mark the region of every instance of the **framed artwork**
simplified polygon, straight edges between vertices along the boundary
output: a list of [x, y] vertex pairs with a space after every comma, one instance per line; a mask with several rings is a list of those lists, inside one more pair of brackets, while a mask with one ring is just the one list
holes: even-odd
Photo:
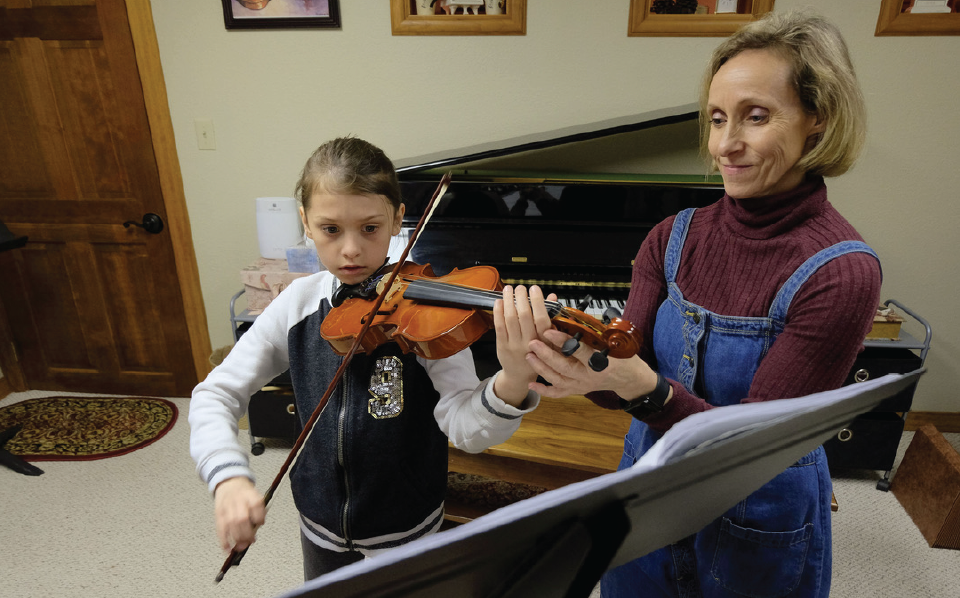
[[880, 11], [874, 36], [919, 36], [942, 35], [960, 35], [960, 0], [951, 0], [935, 2], [929, 2], [922, 0], [882, 0]]
[[631, 0], [628, 31], [628, 36], [689, 36], [694, 37], [717, 36], [728, 36], [745, 24], [773, 10], [774, 0]]
[[392, 35], [526, 35], [526, 0], [390, 0]]
[[234, 29], [270, 29], [293, 28], [340, 28], [339, 0], [221, 0], [223, 7], [225, 28], [229, 30]]

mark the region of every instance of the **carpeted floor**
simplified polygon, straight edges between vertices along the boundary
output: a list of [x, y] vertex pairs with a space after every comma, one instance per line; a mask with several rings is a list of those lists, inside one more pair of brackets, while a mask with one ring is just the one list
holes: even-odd
[[[188, 398], [172, 398], [182, 415], [167, 435], [151, 445], [122, 456], [94, 461], [43, 463], [47, 474], [33, 478], [0, 469], [0, 500], [4, 516], [0, 518], [0, 536], [4, 547], [0, 561], [0, 595], [21, 598], [100, 598], [117, 596], [203, 598], [244, 596], [271, 598], [300, 586], [302, 577], [296, 515], [286, 481], [271, 502], [267, 523], [238, 568], [232, 569], [218, 586], [212, 582], [225, 557], [216, 544], [213, 528], [213, 506], [188, 454]], [[870, 471], [836, 473], [834, 482], [839, 511], [833, 514], [834, 554], [833, 598], [955, 598], [960, 577], [960, 550], [931, 549], [892, 493], [874, 489], [880, 474]], [[261, 489], [270, 483], [289, 452], [290, 445], [268, 440], [265, 454], [251, 458]], [[0, 400], [0, 407], [25, 399], [63, 393], [19, 393]], [[901, 458], [914, 433], [906, 433], [900, 445]], [[960, 449], [960, 434], [947, 434], [950, 444]]]

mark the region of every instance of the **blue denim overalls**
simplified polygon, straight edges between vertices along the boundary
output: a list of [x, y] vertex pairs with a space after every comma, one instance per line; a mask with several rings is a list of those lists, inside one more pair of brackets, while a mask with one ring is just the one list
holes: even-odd
[[[791, 596], [828, 597], [832, 569], [830, 505], [832, 486], [823, 447], [817, 448], [696, 534], [608, 572], [602, 579], [602, 598], [661, 596], [695, 597], [746, 596], [758, 598]], [[784, 326], [787, 310], [795, 293], [819, 267], [840, 255], [853, 252], [875, 253], [861, 241], [844, 241], [820, 251], [802, 264], [777, 293], [766, 317], [724, 317], [685, 301], [675, 281], [693, 208], [678, 214], [666, 250], [664, 267], [669, 295], [657, 312], [653, 342], [660, 374], [679, 382], [714, 406], [737, 404], [746, 397], [759, 364]], [[627, 434], [620, 470], [632, 466], [661, 436], [635, 418]]]

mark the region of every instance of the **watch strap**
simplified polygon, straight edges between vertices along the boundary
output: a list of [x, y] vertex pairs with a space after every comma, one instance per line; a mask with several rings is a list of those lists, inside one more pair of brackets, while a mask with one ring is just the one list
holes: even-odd
[[641, 420], [655, 413], [662, 411], [666, 400], [670, 391], [670, 384], [659, 372], [657, 375], [657, 383], [653, 391], [646, 395], [630, 401], [621, 398], [620, 403], [621, 409], [629, 413], [635, 418]]

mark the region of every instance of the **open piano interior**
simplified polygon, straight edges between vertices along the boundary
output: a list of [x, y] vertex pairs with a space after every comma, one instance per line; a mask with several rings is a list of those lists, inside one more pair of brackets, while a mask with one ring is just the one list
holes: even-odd
[[[396, 163], [406, 208], [404, 228], [415, 227], [444, 173], [451, 172], [451, 182], [413, 248], [410, 259], [421, 264], [430, 264], [437, 275], [478, 265], [495, 266], [505, 284], [540, 285], [545, 294], [555, 292], [562, 303], [599, 318], [610, 306], [621, 312], [629, 292], [633, 261], [646, 234], [660, 221], [688, 207], [703, 207], [716, 201], [724, 195], [720, 177], [708, 174], [698, 152], [699, 129], [696, 104], [687, 105], [404, 160]], [[498, 369], [492, 332], [473, 347], [481, 377]]]

